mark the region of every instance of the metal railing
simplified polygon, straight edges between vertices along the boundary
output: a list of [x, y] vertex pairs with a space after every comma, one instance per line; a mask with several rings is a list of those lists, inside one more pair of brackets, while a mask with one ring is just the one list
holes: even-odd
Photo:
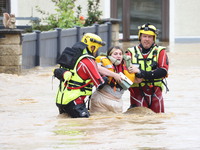
[[77, 27], [66, 29], [62, 29], [58, 28], [53, 31], [43, 32], [39, 31], [35, 31], [32, 33], [22, 34], [22, 68], [25, 69], [34, 68], [32, 67], [39, 66], [45, 67], [48, 66], [53, 66], [57, 64], [57, 59], [66, 47], [72, 47], [76, 42], [80, 41], [83, 35], [83, 33], [94, 33], [100, 36], [107, 44], [99, 49], [98, 54], [101, 52], [107, 52], [107, 50], [111, 45], [112, 24], [108, 21], [107, 23], [99, 25], [100, 24], [95, 24], [94, 26], [84, 27]]

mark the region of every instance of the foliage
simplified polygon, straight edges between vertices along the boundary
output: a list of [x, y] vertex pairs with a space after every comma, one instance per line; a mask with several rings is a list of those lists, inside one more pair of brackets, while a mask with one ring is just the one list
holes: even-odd
[[[80, 20], [80, 19], [75, 16], [75, 11], [74, 13], [75, 5], [75, 1], [77, 0], [50, 0], [55, 3], [56, 10], [55, 8], [56, 13], [54, 14], [49, 14], [49, 13], [42, 10], [41, 10], [37, 5], [36, 10], [47, 17], [42, 18], [47, 25], [40, 25], [36, 24], [35, 26], [33, 23], [33, 28], [35, 29], [42, 30], [44, 31], [46, 27], [46, 30], [57, 28], [71, 28], [75, 26], [83, 26], [83, 25]], [[78, 10], [81, 11], [80, 6], [78, 6]]]
[[[33, 30], [38, 30], [45, 31], [52, 30], [56, 28], [71, 28], [75, 26], [90, 26], [94, 24], [95, 23], [101, 23], [100, 16], [102, 15], [102, 11], [99, 11], [99, 8], [100, 0], [88, 0], [88, 4], [87, 13], [88, 17], [86, 19], [82, 16], [81, 15], [82, 8], [80, 5], [76, 7], [75, 4], [76, 0], [50, 0], [55, 4], [56, 10], [55, 8], [56, 13], [55, 14], [51, 14], [42, 10], [37, 6], [36, 9], [39, 12], [43, 15], [46, 16], [41, 19], [42, 20], [47, 24], [45, 25], [40, 25], [40, 23], [38, 23], [32, 22]], [[76, 9], [76, 17], [75, 14], [74, 9], [75, 11]]]
[[95, 23], [101, 23], [100, 16], [102, 15], [102, 11], [99, 11], [100, 0], [88, 0], [88, 6], [87, 13], [88, 17], [85, 21], [84, 27], [85, 26], [89, 26], [94, 24]]

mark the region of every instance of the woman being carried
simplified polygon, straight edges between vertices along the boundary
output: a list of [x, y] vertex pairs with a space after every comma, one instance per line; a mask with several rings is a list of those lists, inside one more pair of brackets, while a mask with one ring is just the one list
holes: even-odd
[[110, 111], [116, 113], [122, 113], [122, 100], [121, 98], [125, 90], [127, 89], [126, 86], [127, 85], [123, 86], [123, 80], [115, 80], [117, 78], [113, 78], [113, 73], [120, 73], [126, 75], [121, 79], [126, 78], [124, 80], [128, 80], [134, 82], [135, 77], [135, 73], [139, 72], [139, 69], [133, 66], [131, 66], [134, 73], [129, 73], [127, 70], [126, 63], [124, 58], [124, 54], [123, 50], [119, 47], [118, 46], [114, 46], [108, 50], [107, 55], [102, 56], [98, 56], [96, 59], [98, 66], [102, 66], [103, 67], [98, 67], [99, 73], [105, 75], [105, 68], [111, 71], [110, 72], [109, 74], [106, 74], [108, 78], [108, 82], [102, 88], [98, 89], [92, 94], [90, 102], [90, 111], [91, 113], [100, 112], [105, 112]]

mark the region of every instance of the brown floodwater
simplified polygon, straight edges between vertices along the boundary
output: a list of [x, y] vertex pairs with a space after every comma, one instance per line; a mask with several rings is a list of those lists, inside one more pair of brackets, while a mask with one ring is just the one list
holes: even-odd
[[[163, 92], [165, 103], [165, 114], [155, 114], [146, 109], [142, 109], [124, 114], [114, 114], [110, 113], [104, 114], [94, 114], [89, 118], [85, 118], [73, 119], [63, 115], [58, 115], [58, 111], [55, 105], [55, 96], [58, 84], [58, 80], [52, 78], [52, 71], [55, 67], [50, 67], [46, 68], [38, 67], [28, 70], [24, 70], [20, 76], [0, 73], [0, 149], [5, 150], [62, 150], [66, 149], [81, 150], [199, 150], [200, 148], [200, 96], [199, 88], [200, 78], [200, 44], [195, 43], [183, 44], [185, 43], [167, 46], [170, 63], [169, 76], [167, 80], [169, 89], [168, 93]], [[129, 105], [129, 93], [127, 90], [123, 96], [123, 107], [125, 112]], [[128, 42], [122, 45], [125, 49], [136, 44]]]

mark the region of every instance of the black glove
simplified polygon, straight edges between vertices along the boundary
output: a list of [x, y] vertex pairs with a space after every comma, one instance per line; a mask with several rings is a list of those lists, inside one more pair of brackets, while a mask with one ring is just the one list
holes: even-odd
[[108, 77], [102, 77], [104, 81], [104, 83], [99, 86], [98, 89], [102, 89], [108, 82], [108, 80], [109, 82]]
[[140, 73], [136, 73], [136, 77], [138, 78], [151, 79], [158, 79], [166, 76], [167, 75], [167, 71], [165, 69], [161, 68], [157, 68], [156, 70], [148, 71], [140, 70], [141, 72]]
[[108, 77], [104, 76], [105, 77], [102, 77], [104, 81], [104, 84], [107, 84], [109, 80], [108, 81]]
[[54, 72], [54, 76], [59, 79], [59, 80], [64, 81], [63, 75], [66, 70], [62, 68], [57, 68], [59, 69], [55, 69]]
[[138, 78], [142, 78], [142, 73], [140, 72], [141, 73], [137, 73], [134, 75]]

